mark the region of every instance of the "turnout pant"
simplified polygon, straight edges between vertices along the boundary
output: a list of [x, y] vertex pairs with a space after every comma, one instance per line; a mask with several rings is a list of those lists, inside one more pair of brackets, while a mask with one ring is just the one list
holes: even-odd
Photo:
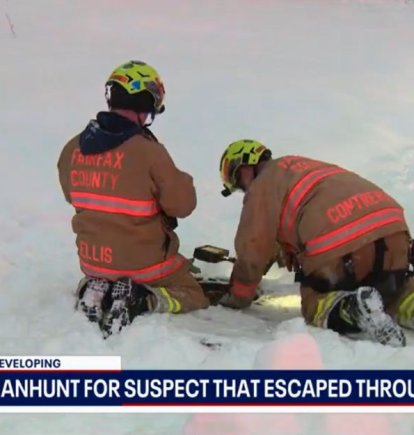
[[[334, 307], [351, 291], [362, 285], [373, 286], [379, 291], [383, 299], [385, 310], [403, 326], [410, 328], [414, 328], [414, 279], [406, 277], [405, 273], [408, 269], [409, 235], [405, 232], [399, 232], [383, 238], [384, 248], [382, 255], [381, 273], [375, 270], [378, 266], [377, 261], [378, 257], [377, 246], [375, 242], [363, 246], [349, 255], [353, 266], [353, 277], [355, 281], [354, 288], [340, 289], [340, 283], [346, 282], [347, 274], [343, 258], [337, 258], [332, 260], [321, 269], [314, 272], [309, 280], [304, 280], [300, 287], [302, 313], [306, 323], [321, 327], [328, 327], [328, 319]], [[327, 287], [321, 289], [316, 285], [312, 285], [312, 279], [316, 282], [326, 283]]]

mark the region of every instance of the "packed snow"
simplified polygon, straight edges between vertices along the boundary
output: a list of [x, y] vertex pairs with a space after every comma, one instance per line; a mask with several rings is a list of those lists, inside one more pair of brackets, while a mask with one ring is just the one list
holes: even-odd
[[[124, 369], [206, 369], [293, 368], [412, 369], [414, 358], [414, 339], [410, 335], [408, 348], [393, 349], [365, 341], [345, 339], [332, 332], [306, 327], [300, 315], [300, 301], [291, 275], [273, 268], [262, 286], [272, 294], [243, 313], [219, 307], [179, 316], [153, 314], [139, 318], [119, 336], [103, 341], [96, 325], [90, 324], [74, 308], [73, 292], [80, 277], [70, 220], [73, 213], [59, 189], [56, 161], [65, 142], [82, 129], [104, 106], [104, 82], [113, 68], [128, 59], [141, 59], [158, 68], [167, 88], [166, 112], [155, 120], [153, 131], [170, 151], [179, 167], [193, 174], [198, 194], [198, 209], [178, 226], [184, 254], [191, 256], [194, 246], [209, 243], [232, 249], [243, 196], [221, 198], [218, 161], [226, 144], [241, 138], [257, 138], [272, 148], [275, 155], [293, 153], [338, 163], [377, 182], [404, 205], [410, 226], [414, 224], [412, 201], [414, 186], [414, 59], [412, 45], [414, 38], [414, 1], [404, 0], [212, 0], [196, 2], [189, 0], [147, 2], [140, 0], [1, 0], [0, 25], [1, 68], [0, 141], [2, 178], [0, 223], [2, 228], [0, 239], [0, 338], [2, 355], [121, 355]], [[204, 435], [229, 434], [407, 435], [414, 433], [414, 417], [407, 415], [251, 415], [151, 415], [139, 414], [117, 415], [4, 415], [0, 416], [0, 434]], [[205, 266], [206, 274], [228, 275], [229, 265]]]

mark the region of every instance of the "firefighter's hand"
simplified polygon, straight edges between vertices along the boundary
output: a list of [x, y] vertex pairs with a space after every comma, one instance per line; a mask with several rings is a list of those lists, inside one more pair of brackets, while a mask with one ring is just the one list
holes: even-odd
[[238, 280], [234, 278], [234, 268], [230, 277], [229, 286], [229, 292], [223, 296], [219, 303], [224, 306], [237, 309], [241, 309], [249, 307], [257, 295], [256, 291], [258, 284], [251, 284], [247, 285], [239, 282]]
[[163, 213], [163, 217], [164, 223], [168, 229], [168, 230], [172, 231], [176, 229], [178, 226], [178, 221], [176, 217], [172, 217], [167, 215], [168, 214]]
[[288, 257], [281, 244], [280, 244], [276, 242], [275, 244], [275, 248], [272, 260], [273, 264], [275, 262], [277, 263], [279, 268], [281, 268], [288, 267], [290, 262]]
[[246, 308], [250, 306], [254, 298], [255, 297], [244, 297], [236, 296], [230, 293], [227, 293], [220, 299], [219, 304], [223, 306], [235, 309], [242, 309]]
[[278, 264], [279, 268], [287, 268], [289, 272], [295, 271], [299, 271], [299, 265], [296, 258], [294, 254], [286, 252], [280, 244], [276, 243], [274, 255], [272, 260]]

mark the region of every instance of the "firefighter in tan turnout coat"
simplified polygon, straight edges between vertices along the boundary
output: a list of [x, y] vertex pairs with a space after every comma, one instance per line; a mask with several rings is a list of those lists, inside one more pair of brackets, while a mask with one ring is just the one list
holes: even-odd
[[192, 213], [196, 205], [196, 195], [191, 176], [177, 168], [165, 147], [158, 142], [147, 126], [156, 115], [164, 111], [164, 86], [158, 74], [152, 67], [142, 62], [131, 61], [115, 69], [106, 83], [106, 96], [110, 111], [98, 113], [82, 132], [70, 140], [63, 149], [58, 164], [60, 182], [66, 199], [76, 210], [72, 223], [76, 237], [80, 266], [86, 278], [79, 285], [79, 306], [91, 321], [98, 322], [105, 336], [118, 331], [136, 316], [148, 311], [180, 313], [207, 307], [209, 303], [199, 285], [189, 272], [188, 262], [179, 252], [179, 241], [174, 229], [178, 218], [184, 218]]
[[299, 156], [287, 156], [271, 159], [271, 151], [259, 142], [252, 140], [240, 140], [229, 145], [221, 158], [220, 171], [224, 187], [223, 195], [226, 196], [239, 189], [245, 192], [243, 207], [235, 240], [237, 259], [230, 279], [230, 292], [222, 299], [222, 304], [235, 308], [248, 307], [256, 296], [256, 289], [268, 264], [274, 262], [295, 272], [296, 281], [300, 283], [303, 316], [307, 324], [332, 329], [340, 333], [365, 332], [370, 338], [383, 344], [398, 346], [406, 344], [404, 334], [398, 324], [413, 329], [414, 305], [413, 281], [409, 274], [410, 238], [402, 207], [390, 196], [375, 184], [336, 165]]

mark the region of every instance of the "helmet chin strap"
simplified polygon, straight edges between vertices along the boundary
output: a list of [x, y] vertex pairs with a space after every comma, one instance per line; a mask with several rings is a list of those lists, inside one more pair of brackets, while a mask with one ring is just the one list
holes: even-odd
[[[142, 128], [146, 128], [152, 125], [153, 122], [155, 117], [153, 113], [135, 112], [134, 112], [136, 115], [136, 121]], [[144, 113], [146, 115], [145, 120], [143, 117]], [[150, 120], [150, 122], [147, 121]]]
[[[155, 117], [155, 112], [153, 111], [149, 114], [148, 115], [146, 121], [142, 126], [145, 127], [150, 127], [154, 121]], [[148, 119], [150, 119], [150, 122], [148, 122]]]
[[160, 110], [158, 111], [157, 112], [154, 108], [148, 115], [147, 120], [148, 122], [148, 118], [150, 118], [150, 122], [149, 123], [147, 122], [142, 126], [145, 127], [150, 127], [154, 121], [155, 119], [156, 114], [160, 114], [164, 112], [165, 111], [165, 107], [166, 106], [162, 105]]

